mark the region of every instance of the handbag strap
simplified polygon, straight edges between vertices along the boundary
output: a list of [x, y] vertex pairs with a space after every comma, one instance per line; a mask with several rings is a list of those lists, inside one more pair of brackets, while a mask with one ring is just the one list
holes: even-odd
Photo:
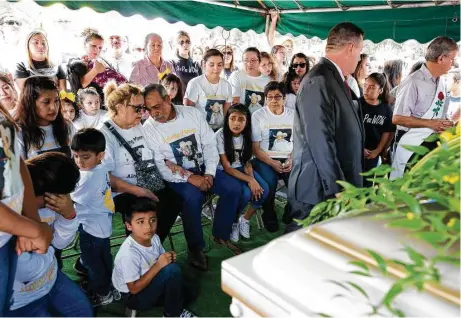
[[135, 161], [136, 162], [140, 162], [141, 160], [140, 156], [136, 153], [133, 149], [126, 141], [107, 120], [106, 122], [104, 122], [105, 125], [109, 130], [124, 147], [130, 154]]

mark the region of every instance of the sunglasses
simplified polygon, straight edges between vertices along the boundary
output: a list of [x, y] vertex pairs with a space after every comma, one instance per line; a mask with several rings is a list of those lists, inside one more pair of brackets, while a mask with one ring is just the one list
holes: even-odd
[[189, 44], [191, 44], [191, 41], [189, 40], [184, 40], [186, 41], [182, 40], [178, 42], [180, 45]]
[[292, 68], [295, 69], [299, 67], [301, 68], [305, 68], [307, 64], [308, 63], [298, 63], [296, 64], [292, 64]]
[[233, 54], [233, 52], [223, 52], [223, 55], [228, 55], [232, 56]]
[[128, 104], [127, 106], [133, 107], [136, 113], [139, 113], [143, 111], [147, 111], [149, 109], [143, 105], [134, 105]]

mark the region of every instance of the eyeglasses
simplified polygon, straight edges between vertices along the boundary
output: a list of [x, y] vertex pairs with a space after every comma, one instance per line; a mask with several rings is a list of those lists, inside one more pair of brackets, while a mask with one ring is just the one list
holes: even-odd
[[143, 105], [133, 105], [129, 104], [126, 106], [133, 107], [136, 113], [139, 113], [143, 111], [147, 111], [148, 109]]
[[266, 97], [268, 101], [275, 100], [275, 101], [279, 101], [284, 97], [281, 95], [276, 95], [274, 96], [268, 96]]
[[189, 44], [191, 44], [191, 41], [189, 40], [184, 40], [186, 41], [182, 40], [178, 42], [180, 45]]
[[248, 64], [253, 64], [258, 62], [260, 61], [256, 59], [248, 60], [244, 59], [243, 62], [243, 63]]
[[233, 52], [223, 52], [223, 55], [227, 55], [232, 56], [233, 54]]
[[295, 63], [297, 64], [292, 64], [292, 68], [295, 69], [299, 67], [301, 68], [305, 68], [307, 64], [308, 63]]
[[5, 21], [4, 24], [11, 26], [15, 25], [20, 26], [21, 26], [21, 23], [19, 21], [11, 20], [7, 20], [9, 21]]

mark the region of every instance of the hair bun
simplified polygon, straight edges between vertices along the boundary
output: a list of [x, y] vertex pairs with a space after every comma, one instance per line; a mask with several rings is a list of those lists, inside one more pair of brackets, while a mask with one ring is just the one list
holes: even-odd
[[104, 87], [104, 96], [107, 98], [111, 93], [117, 89], [117, 85], [115, 81], [109, 81]]
[[98, 31], [96, 29], [88, 28], [90, 27], [86, 28], [85, 28], [81, 34], [82, 37], [86, 37], [93, 34], [98, 34]]

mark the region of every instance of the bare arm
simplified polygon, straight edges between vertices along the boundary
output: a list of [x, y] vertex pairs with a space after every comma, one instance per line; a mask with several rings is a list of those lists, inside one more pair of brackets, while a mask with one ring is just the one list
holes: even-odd
[[93, 68], [83, 76], [80, 80], [82, 87], [85, 88], [89, 85], [98, 74], [98, 71], [94, 68]]
[[196, 103], [189, 99], [188, 98], [184, 98], [183, 101], [184, 106], [195, 106], [196, 104]]
[[275, 33], [278, 17], [279, 19], [279, 15], [276, 11], [272, 11], [272, 9], [270, 13], [271, 19], [271, 20], [269, 28], [266, 35], [269, 43], [270, 47], [274, 46], [275, 42]]
[[396, 125], [403, 126], [409, 128], [428, 128], [433, 130], [436, 132], [442, 132], [448, 128], [452, 127], [453, 123], [449, 120], [433, 119], [428, 119], [418, 118], [411, 116], [393, 115], [392, 119], [392, 123]]
[[60, 79], [59, 82], [59, 89], [62, 90], [66, 90], [66, 80], [64, 79]]
[[24, 87], [24, 84], [27, 79], [28, 78], [17, 78], [16, 77], [15, 82], [20, 96]]

